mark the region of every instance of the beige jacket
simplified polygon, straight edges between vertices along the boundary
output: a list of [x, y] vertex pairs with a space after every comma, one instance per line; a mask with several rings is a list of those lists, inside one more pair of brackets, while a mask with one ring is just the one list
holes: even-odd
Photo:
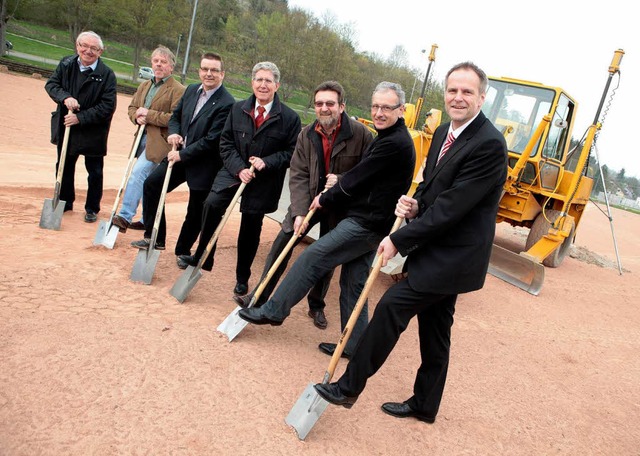
[[[158, 163], [164, 159], [170, 150], [170, 147], [166, 140], [168, 133], [168, 125], [172, 112], [178, 103], [186, 88], [171, 76], [159, 89], [151, 103], [147, 116], [146, 131], [147, 136], [146, 151], [146, 158], [151, 161]], [[128, 114], [132, 122], [136, 124], [135, 114], [137, 109], [144, 106], [144, 100], [151, 86], [151, 81], [149, 80], [142, 82], [133, 97], [128, 109]]]

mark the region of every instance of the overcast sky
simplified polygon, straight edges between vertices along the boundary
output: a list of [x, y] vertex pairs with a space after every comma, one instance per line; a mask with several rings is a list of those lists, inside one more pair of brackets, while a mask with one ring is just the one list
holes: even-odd
[[[578, 103], [578, 114], [573, 136], [579, 138], [594, 119], [609, 75], [608, 68], [616, 49], [623, 49], [625, 53], [620, 66], [620, 75], [612, 78], [611, 87], [619, 86], [609, 108], [597, 141], [597, 149], [601, 162], [615, 171], [625, 167], [626, 175], [640, 177], [640, 141], [634, 133], [639, 130], [640, 91], [635, 88], [640, 84], [640, 27], [628, 1], [612, 0], [605, 2], [586, 1], [541, 0], [526, 3], [503, 0], [440, 2], [427, 2], [423, 0], [403, 0], [392, 2], [378, 2], [354, 0], [288, 0], [289, 6], [305, 9], [319, 18], [328, 11], [341, 23], [349, 23], [357, 33], [358, 50], [378, 53], [386, 59], [397, 44], [406, 49], [413, 65], [425, 72], [428, 64], [427, 56], [432, 44], [437, 44], [436, 60], [432, 66], [432, 74], [441, 81], [448, 69], [458, 62], [470, 60], [479, 65], [490, 76], [504, 76], [533, 81], [565, 89]], [[408, 97], [413, 88], [405, 87]]]

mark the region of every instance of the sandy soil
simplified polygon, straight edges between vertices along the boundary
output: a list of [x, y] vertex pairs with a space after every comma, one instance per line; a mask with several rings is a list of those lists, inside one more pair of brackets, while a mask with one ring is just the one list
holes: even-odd
[[[317, 350], [318, 342], [338, 340], [337, 282], [332, 285], [327, 312], [329, 327], [324, 331], [314, 328], [302, 302], [282, 327], [248, 327], [231, 343], [215, 329], [235, 307], [230, 297], [234, 286], [236, 214], [231, 219], [220, 238], [215, 270], [204, 275], [183, 305], [167, 292], [180, 275], [172, 250], [185, 208], [186, 192], [182, 187], [168, 197], [169, 249], [161, 254], [152, 286], [130, 282], [129, 277], [137, 251], [128, 246], [141, 232], [119, 234], [114, 250], [91, 245], [98, 225], [82, 222], [86, 172], [79, 161], [76, 212], [64, 214], [61, 232], [38, 228], [43, 201], [53, 194], [55, 148], [48, 142], [50, 111], [55, 107], [43, 90], [44, 81], [14, 74], [0, 74], [0, 159], [0, 249], [3, 261], [0, 266], [0, 455], [115, 455], [120, 454], [185, 455], [226, 454], [385, 455], [389, 454], [640, 455], [640, 313], [638, 309], [640, 257], [640, 216], [613, 210], [615, 233], [624, 273], [619, 275], [609, 220], [591, 205], [578, 231], [574, 253], [557, 269], [547, 269], [543, 290], [537, 298], [488, 275], [484, 290], [459, 297], [453, 335], [452, 360], [444, 400], [435, 425], [392, 418], [379, 411], [381, 402], [408, 398], [419, 358], [414, 320], [385, 365], [371, 381], [353, 410], [329, 407], [303, 442], [283, 420], [308, 383], [321, 381], [330, 359]], [[121, 95], [111, 132], [101, 219], [109, 216], [135, 130], [124, 114], [130, 98]], [[278, 225], [267, 221], [253, 275], [258, 276]], [[498, 241], [515, 249], [524, 247], [524, 231], [499, 226]], [[382, 274], [371, 293], [374, 304], [393, 280]], [[345, 368], [342, 360], [335, 376]]]

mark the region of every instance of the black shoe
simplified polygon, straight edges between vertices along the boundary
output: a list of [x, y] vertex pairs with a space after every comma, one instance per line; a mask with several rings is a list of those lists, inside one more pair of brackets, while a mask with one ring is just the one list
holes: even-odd
[[308, 312], [308, 316], [312, 318], [315, 326], [320, 329], [326, 329], [326, 328], [328, 324], [323, 310], [311, 310], [311, 308]]
[[129, 226], [130, 229], [135, 230], [145, 230], [145, 224], [139, 221], [137, 221], [132, 223]]
[[130, 225], [128, 221], [122, 217], [118, 215], [115, 215], [112, 219], [112, 224], [119, 228], [119, 232], [124, 233], [126, 232], [128, 227]]
[[426, 422], [431, 424], [435, 422], [435, 417], [425, 415], [412, 409], [406, 402], [401, 403], [391, 402], [387, 402], [381, 405], [382, 411], [392, 416], [402, 418], [413, 417], [421, 421]]
[[330, 403], [336, 405], [340, 405], [348, 409], [350, 409], [357, 400], [359, 396], [346, 396], [339, 387], [337, 383], [330, 383], [328, 384], [315, 384], [314, 387], [318, 394], [324, 399]]
[[[143, 239], [138, 241], [133, 241], [131, 242], [131, 246], [142, 250], [148, 250], [148, 249], [150, 245], [150, 239], [146, 238]], [[165, 247], [166, 248], [164, 243], [156, 242], [155, 246], [155, 250], [165, 250]]]
[[85, 214], [84, 221], [88, 223], [93, 223], [97, 221], [97, 214], [96, 214], [92, 212], [86, 212]]
[[283, 321], [273, 320], [263, 315], [262, 314], [261, 310], [254, 307], [239, 310], [238, 315], [244, 320], [257, 325], [265, 325], [269, 324], [273, 326], [278, 326], [282, 325]]
[[[324, 353], [330, 356], [334, 354], [337, 344], [323, 342], [318, 345], [319, 350]], [[350, 359], [352, 355], [344, 350], [343, 351], [341, 355], [341, 358]]]
[[[233, 295], [233, 299], [240, 307], [244, 308], [248, 308], [253, 297], [253, 294], [248, 294], [243, 296]], [[254, 304], [251, 308], [258, 308], [262, 306], [266, 301], [266, 299], [259, 298]]]
[[188, 255], [178, 255], [177, 260], [178, 267], [181, 269], [185, 269], [189, 266], [193, 266], [193, 267], [197, 266], [198, 262], [195, 258], [194, 256]]
[[65, 205], [63, 212], [73, 211], [73, 205]]
[[235, 295], [246, 295], [248, 292], [248, 284], [246, 283], [237, 282], [233, 291]]

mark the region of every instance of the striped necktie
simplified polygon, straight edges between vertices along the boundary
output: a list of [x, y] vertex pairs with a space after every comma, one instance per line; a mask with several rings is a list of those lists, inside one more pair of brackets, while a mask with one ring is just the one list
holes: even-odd
[[436, 164], [436, 166], [449, 149], [455, 140], [455, 138], [452, 132], [449, 132], [449, 133], [441, 151], [440, 151]]

